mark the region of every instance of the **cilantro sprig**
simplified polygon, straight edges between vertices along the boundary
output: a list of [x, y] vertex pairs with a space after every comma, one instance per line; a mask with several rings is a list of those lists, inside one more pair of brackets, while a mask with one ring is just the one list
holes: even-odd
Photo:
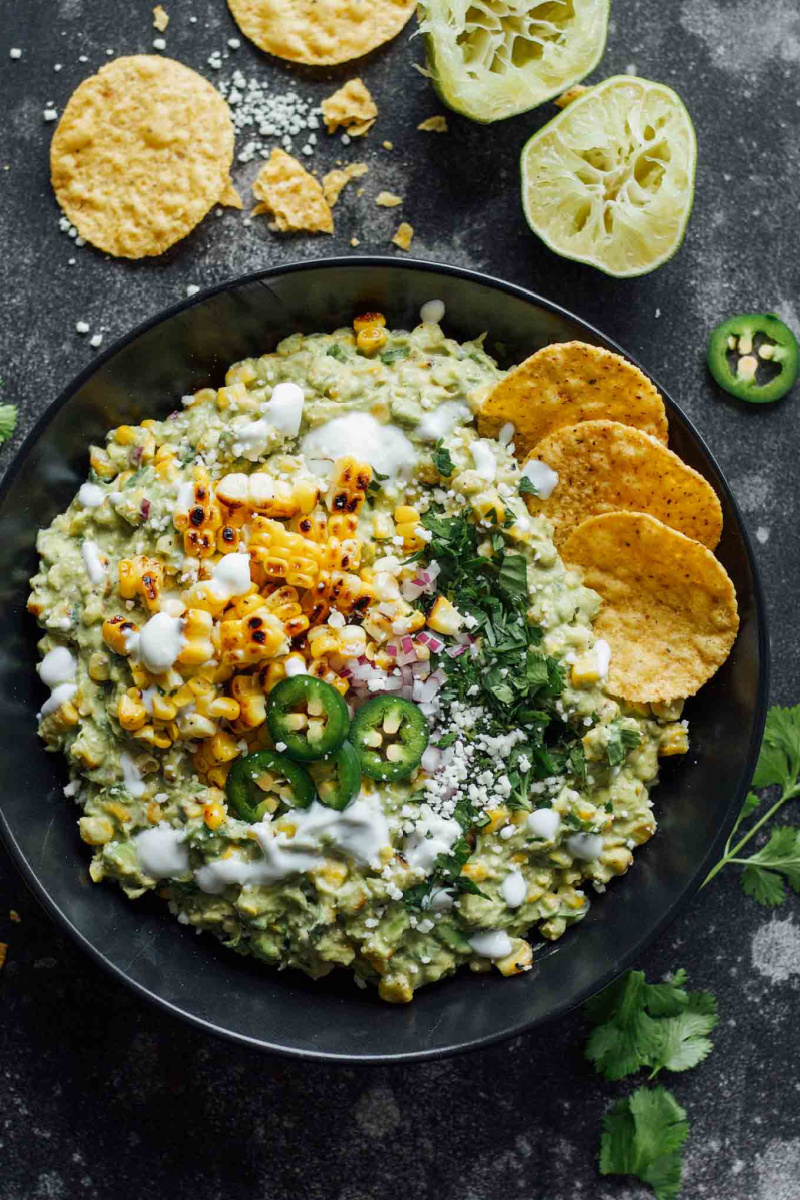
[[690, 1131], [686, 1112], [666, 1089], [640, 1087], [627, 1098], [617, 1101], [604, 1116], [599, 1165], [601, 1174], [632, 1175], [652, 1187], [657, 1200], [674, 1200], [680, 1191], [683, 1171], [682, 1148]]
[[[786, 803], [800, 795], [800, 705], [790, 708], [774, 707], [769, 710], [760, 753], [752, 784], [754, 790], [748, 793], [725, 848], [723, 856], [705, 879], [706, 885], [728, 864], [743, 866], [742, 881], [744, 892], [764, 906], [778, 906], [786, 899], [786, 882], [796, 892], [800, 893], [800, 828], [783, 826], [773, 829], [767, 843], [755, 853], [742, 857], [742, 851]], [[748, 829], [744, 836], [732, 844], [742, 826], [761, 810], [773, 788], [779, 788], [778, 798]]]
[[16, 427], [18, 414], [16, 405], [10, 404], [0, 404], [0, 445], [8, 440], [14, 432]]

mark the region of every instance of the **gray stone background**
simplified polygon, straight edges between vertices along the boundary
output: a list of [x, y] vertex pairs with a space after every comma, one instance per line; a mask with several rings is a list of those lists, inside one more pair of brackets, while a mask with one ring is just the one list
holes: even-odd
[[[217, 80], [240, 68], [317, 102], [355, 72], [363, 76], [381, 108], [379, 122], [366, 141], [346, 149], [323, 133], [311, 166], [328, 169], [336, 157], [370, 162], [362, 198], [352, 186], [337, 206], [335, 237], [282, 238], [231, 210], [211, 217], [162, 259], [130, 263], [75, 246], [61, 230], [48, 181], [48, 145], [53, 128], [41, 115], [51, 101], [60, 112], [78, 82], [114, 54], [148, 52], [152, 45], [151, 0], [2, 0], [0, 184], [2, 399], [20, 404], [19, 432], [0, 455], [4, 467], [35, 417], [96, 352], [74, 328], [83, 319], [108, 342], [184, 296], [187, 284], [206, 285], [271, 264], [350, 251], [350, 237], [360, 237], [359, 252], [403, 255], [387, 243], [401, 215], [417, 229], [411, 255], [481, 269], [539, 291], [598, 325], [653, 370], [706, 436], [738, 496], [757, 550], [771, 609], [774, 659], [773, 702], [800, 701], [799, 564], [795, 517], [798, 395], [763, 411], [723, 399], [707, 379], [702, 355], [709, 328], [733, 311], [775, 309], [798, 330], [800, 150], [800, 14], [795, 0], [613, 0], [609, 45], [594, 80], [630, 70], [678, 89], [695, 120], [700, 151], [695, 211], [681, 253], [652, 277], [618, 282], [553, 257], [527, 230], [518, 204], [517, 160], [524, 141], [556, 111], [550, 106], [488, 130], [451, 115], [448, 135], [417, 133], [417, 122], [442, 110], [424, 78], [411, 68], [423, 53], [410, 31], [354, 67], [313, 72], [268, 59], [248, 44], [229, 52], [226, 39], [238, 34], [222, 0], [168, 0], [167, 52]], [[223, 1200], [376, 1200], [391, 1196], [478, 1200], [517, 1196], [530, 1200], [627, 1199], [651, 1194], [630, 1180], [601, 1180], [593, 1165], [603, 1111], [626, 1087], [600, 1082], [583, 1062], [584, 1021], [577, 1013], [544, 1030], [466, 1057], [411, 1067], [347, 1069], [268, 1058], [200, 1035], [137, 1000], [98, 971], [39, 910], [0, 850], [0, 939], [11, 947], [0, 981], [0, 1198], [147, 1196]], [[713, 1056], [696, 1071], [667, 1081], [692, 1119], [684, 1196], [714, 1200], [796, 1200], [800, 1195], [800, 1058], [797, 1032], [800, 944], [797, 897], [772, 915], [744, 896], [733, 868], [700, 895], [640, 964], [652, 977], [685, 965], [695, 985], [716, 991], [722, 1015]], [[383, 188], [404, 196], [403, 210], [376, 209], [373, 196]], [[259, 164], [255, 161], [234, 171], [244, 193]], [[218, 72], [206, 64], [213, 50], [227, 56]]]

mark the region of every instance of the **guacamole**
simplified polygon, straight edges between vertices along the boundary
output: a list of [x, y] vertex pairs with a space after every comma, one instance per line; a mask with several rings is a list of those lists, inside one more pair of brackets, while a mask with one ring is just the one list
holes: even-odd
[[458, 344], [433, 323], [390, 333], [381, 314], [364, 314], [350, 330], [284, 339], [273, 353], [232, 365], [222, 386], [187, 395], [166, 418], [118, 428], [90, 452], [90, 474], [68, 509], [37, 537], [40, 562], [28, 605], [43, 629], [39, 675], [50, 691], [37, 719], [45, 746], [66, 755], [93, 881], [115, 880], [132, 900], [155, 889], [181, 924], [212, 932], [232, 950], [321, 978], [339, 965], [394, 1003], [463, 966], [510, 976], [530, 970], [536, 940], [554, 940], [587, 914], [592, 896], [631, 866], [634, 850], [655, 832], [650, 796], [660, 755], [686, 747], [679, 706], [624, 706], [605, 691], [610, 648], [591, 633], [600, 600], [558, 559], [547, 520], [529, 515], [524, 496], [553, 488], [546, 469], [524, 472], [515, 458], [511, 425], [494, 440], [478, 438], [472, 416], [502, 373], [479, 341]]

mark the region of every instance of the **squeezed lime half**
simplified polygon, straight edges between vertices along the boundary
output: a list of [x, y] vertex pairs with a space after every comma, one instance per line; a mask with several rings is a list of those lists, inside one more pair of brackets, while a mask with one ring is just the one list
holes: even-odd
[[529, 139], [521, 154], [522, 202], [529, 226], [555, 253], [595, 267], [612, 276], [627, 277], [649, 273], [672, 257], [682, 241], [693, 204], [697, 149], [694, 129], [687, 110], [677, 94], [665, 85], [630, 76], [617, 76], [590, 88]]
[[429, 73], [441, 98], [451, 108], [475, 120], [488, 123], [529, 110], [568, 88], [595, 68], [603, 52], [607, 32], [609, 0], [547, 0], [538, 4], [527, 0], [421, 0], [420, 27], [425, 37]]

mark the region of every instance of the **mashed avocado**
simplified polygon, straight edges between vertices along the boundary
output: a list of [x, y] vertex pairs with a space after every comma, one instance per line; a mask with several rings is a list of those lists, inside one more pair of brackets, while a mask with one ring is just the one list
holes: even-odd
[[[528, 515], [510, 426], [494, 442], [478, 438], [471, 416], [501, 373], [478, 341], [459, 345], [434, 324], [388, 333], [373, 314], [369, 351], [352, 330], [287, 338], [274, 353], [231, 366], [223, 386], [184, 397], [178, 412], [109, 432], [106, 447], [91, 447], [91, 474], [69, 507], [37, 539], [41, 561], [28, 606], [43, 628], [39, 673], [51, 692], [38, 718], [45, 746], [67, 756], [83, 841], [94, 848], [91, 878], [115, 880], [132, 899], [156, 888], [181, 923], [212, 931], [233, 950], [318, 977], [346, 965], [390, 1001], [401, 1001], [464, 964], [513, 976], [531, 967], [530, 931], [554, 940], [589, 910], [589, 895], [629, 869], [633, 848], [655, 832], [649, 789], [656, 779], [659, 753], [680, 728], [680, 708], [625, 707], [604, 691], [609, 649], [591, 635], [599, 600], [559, 561], [547, 522]], [[264, 749], [283, 752], [270, 737], [265, 714], [278, 681], [305, 671], [337, 688], [354, 712], [375, 696], [396, 695], [417, 706], [427, 723], [429, 746], [410, 776], [386, 784], [364, 775], [360, 791], [341, 812], [320, 801], [296, 809], [265, 787], [265, 812], [258, 822], [240, 819], [225, 788], [233, 762]]]

